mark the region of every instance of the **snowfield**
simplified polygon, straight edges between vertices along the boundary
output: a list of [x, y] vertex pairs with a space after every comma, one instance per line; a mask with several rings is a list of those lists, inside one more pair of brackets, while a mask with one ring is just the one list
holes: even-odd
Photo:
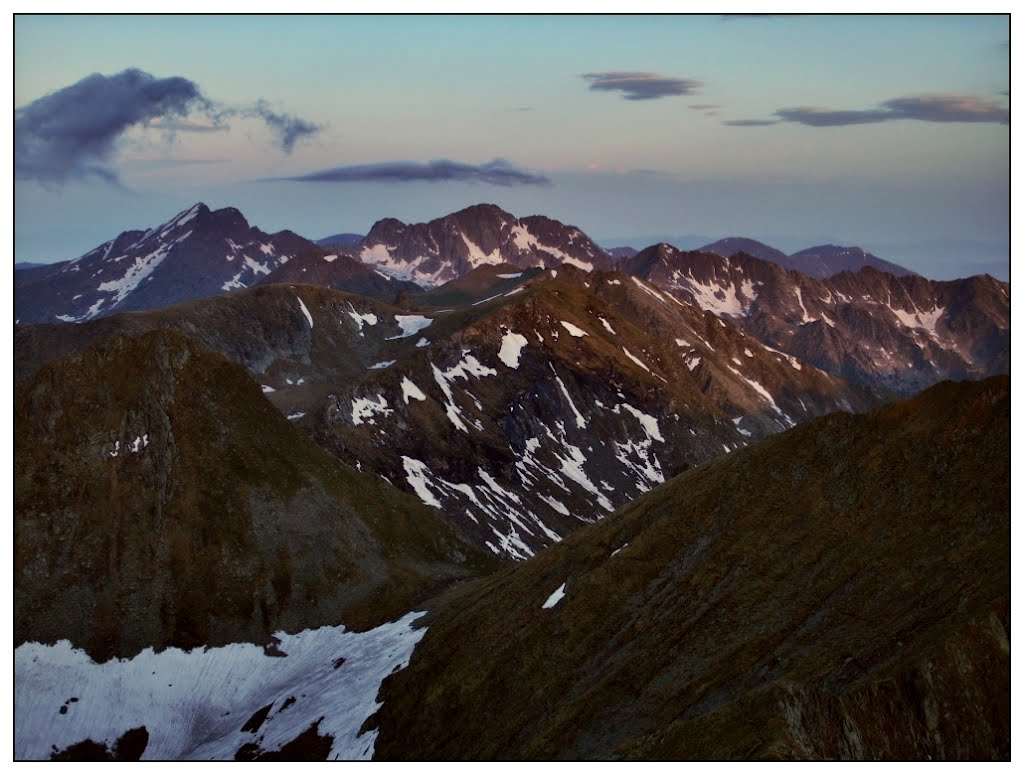
[[[404, 668], [426, 629], [411, 628], [423, 612], [411, 612], [399, 620], [362, 633], [349, 632], [342, 626], [306, 630], [295, 634], [277, 633], [278, 649], [287, 656], [269, 656], [261, 645], [241, 644], [186, 652], [173, 648], [155, 654], [150, 648], [132, 658], [98, 663], [65, 640], [51, 647], [29, 642], [15, 650], [15, 759], [46, 759], [55, 751], [87, 739], [111, 745], [128, 730], [144, 726], [150, 737], [142, 759], [173, 760], [232, 760], [241, 746], [255, 743], [261, 750], [276, 750], [316, 724], [318, 734], [333, 737], [329, 759], [344, 760], [372, 758], [377, 731], [358, 733], [364, 721], [381, 706], [376, 699], [382, 680], [394, 670]], [[252, 732], [254, 714], [270, 706], [264, 721]]]

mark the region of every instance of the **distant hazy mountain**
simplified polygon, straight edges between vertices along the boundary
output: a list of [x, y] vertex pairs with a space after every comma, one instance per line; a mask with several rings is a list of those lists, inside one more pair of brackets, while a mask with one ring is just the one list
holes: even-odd
[[738, 251], [757, 258], [791, 268], [788, 264], [788, 257], [785, 253], [762, 242], [753, 239], [741, 237], [727, 237], [700, 247], [700, 251], [714, 253], [724, 257], [730, 257]]
[[866, 266], [897, 276], [918, 275], [913, 271], [873, 255], [858, 247], [846, 247], [835, 245], [822, 245], [803, 250], [789, 256], [787, 262], [783, 265], [819, 279], [824, 279], [845, 271], [856, 272]]
[[365, 236], [353, 233], [340, 233], [316, 240], [317, 244], [323, 246], [332, 246], [348, 248], [358, 246]]
[[47, 266], [49, 265], [44, 263], [30, 262], [16, 262], [14, 266], [16, 271], [35, 268]]
[[834, 245], [824, 245], [806, 249], [790, 255], [759, 241], [741, 237], [729, 237], [704, 245], [700, 250], [728, 257], [739, 252], [795, 270], [818, 279], [825, 279], [845, 271], [855, 272], [866, 266], [898, 276], [915, 275], [913, 271], [873, 255], [857, 247], [845, 247]]

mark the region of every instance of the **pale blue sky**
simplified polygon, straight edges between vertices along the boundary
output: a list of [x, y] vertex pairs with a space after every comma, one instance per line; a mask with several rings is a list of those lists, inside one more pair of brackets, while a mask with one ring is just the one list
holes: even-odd
[[[160, 78], [187, 77], [212, 101], [234, 108], [265, 99], [272, 108], [324, 126], [285, 155], [259, 120], [234, 117], [223, 132], [167, 132], [134, 128], [122, 134], [106, 163], [121, 180], [122, 189], [94, 177], [16, 182], [16, 259], [59, 260], [76, 256], [125, 229], [151, 226], [200, 199], [213, 206], [235, 206], [266, 231], [289, 227], [314, 239], [338, 231], [366, 232], [378, 217], [425, 220], [479, 201], [495, 202], [519, 215], [539, 213], [573, 223], [598, 239], [691, 234], [772, 238], [789, 251], [825, 238], [868, 247], [954, 240], [1008, 244], [1009, 128], [1003, 123], [920, 120], [921, 115], [846, 126], [809, 126], [789, 120], [769, 126], [727, 126], [724, 120], [777, 120], [776, 110], [806, 107], [835, 111], [873, 111], [893, 99], [938, 94], [1004, 108], [1009, 105], [1009, 24], [1006, 17], [809, 17], [771, 18], [580, 16], [277, 17], [18, 17], [15, 26], [15, 105], [22, 108], [95, 72], [110, 76], [134, 67]], [[366, 183], [255, 182], [267, 177], [290, 177], [341, 166], [444, 158], [476, 166], [499, 157], [549, 178], [551, 185], [510, 187], [460, 182]], [[631, 101], [618, 91], [591, 90], [582, 74], [635, 70], [703, 83], [694, 93]], [[962, 269], [919, 257], [905, 262], [928, 275], [966, 274], [981, 258], [964, 255]]]

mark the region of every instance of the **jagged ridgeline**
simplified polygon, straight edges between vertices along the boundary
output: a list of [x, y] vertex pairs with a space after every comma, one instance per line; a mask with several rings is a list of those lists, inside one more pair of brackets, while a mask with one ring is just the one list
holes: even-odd
[[1005, 759], [1009, 757], [1009, 379], [1000, 376], [978, 383], [944, 383], [915, 398], [860, 416], [834, 413], [679, 475], [601, 522], [580, 531], [526, 563], [460, 588], [438, 604], [408, 668], [384, 682], [376, 752], [379, 759]]

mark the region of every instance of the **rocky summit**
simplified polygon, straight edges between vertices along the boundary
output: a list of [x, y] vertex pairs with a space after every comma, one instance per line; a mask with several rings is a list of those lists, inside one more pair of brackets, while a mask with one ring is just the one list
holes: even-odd
[[426, 223], [407, 225], [393, 218], [377, 221], [362, 242], [358, 253], [361, 259], [396, 277], [413, 280], [425, 286], [434, 286], [456, 278], [481, 265], [506, 263], [520, 268], [539, 267], [551, 268], [567, 264], [586, 270], [611, 270], [615, 260], [579, 229], [542, 216], [518, 218], [493, 205], [481, 204]]
[[228, 208], [212, 211], [200, 202], [153, 229], [125, 232], [76, 259], [51, 265], [44, 271], [35, 270], [15, 288], [15, 318], [22, 323], [53, 322], [80, 322], [122, 311], [147, 310], [247, 287], [300, 252], [317, 248], [314, 244], [288, 230], [269, 235], [250, 225], [238, 209]]

